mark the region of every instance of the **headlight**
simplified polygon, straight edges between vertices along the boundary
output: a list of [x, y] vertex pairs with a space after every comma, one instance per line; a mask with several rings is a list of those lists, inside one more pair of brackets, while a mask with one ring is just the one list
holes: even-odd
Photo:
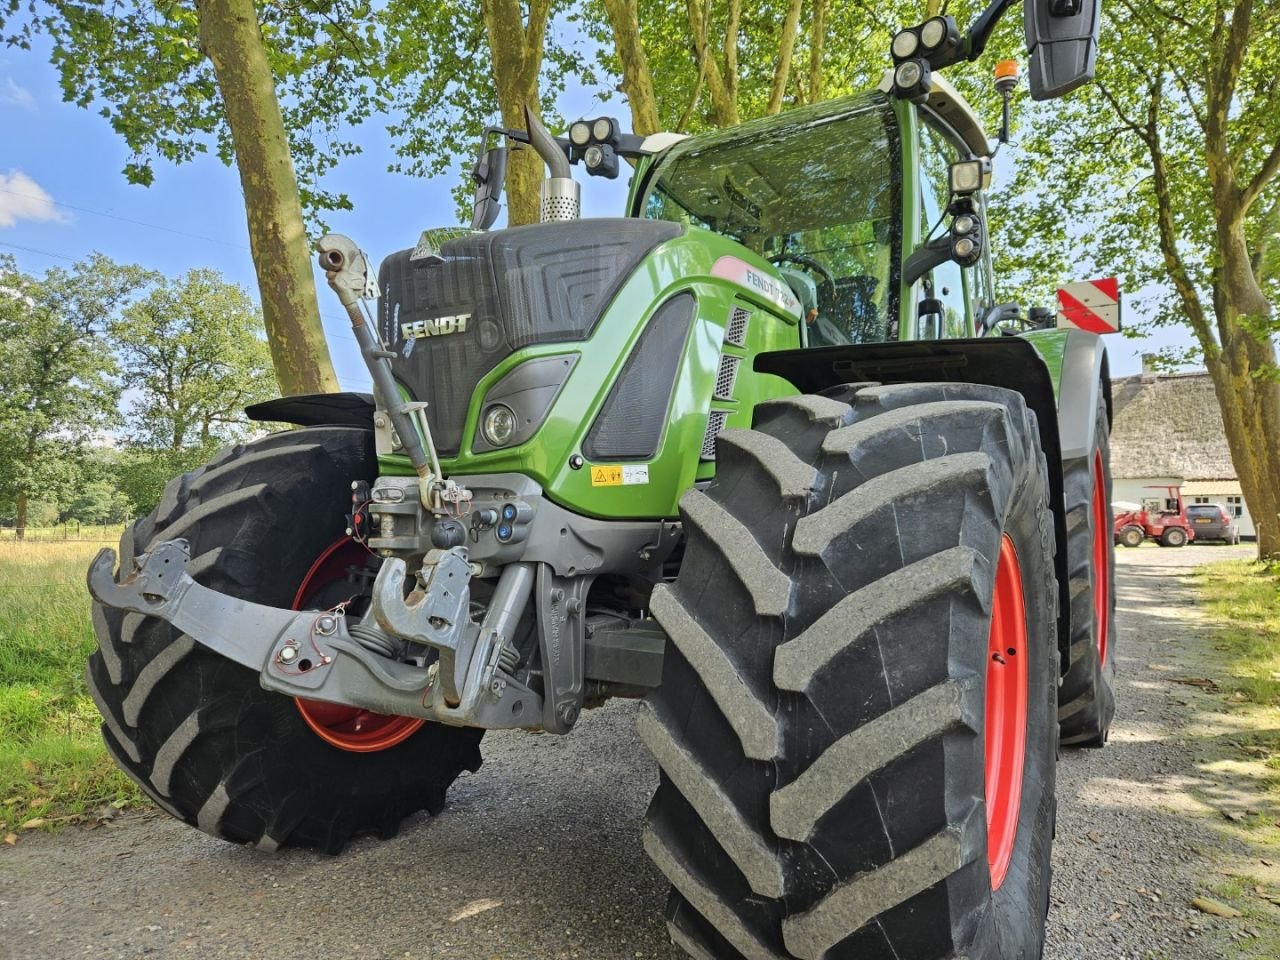
[[912, 60], [900, 64], [895, 72], [894, 82], [901, 90], [909, 90], [915, 87], [920, 83], [922, 76], [922, 69], [919, 62]]
[[956, 257], [963, 260], [969, 258], [974, 252], [976, 248], [976, 244], [974, 240], [968, 237], [962, 237], [953, 243], [953, 251]]
[[570, 128], [569, 135], [572, 144], [579, 147], [585, 146], [589, 142], [591, 135], [591, 128], [589, 124], [584, 121], [579, 121], [572, 124]]
[[941, 45], [946, 38], [948, 33], [946, 20], [942, 17], [936, 17], [927, 21], [920, 30], [920, 41], [927, 50], [932, 50]]
[[600, 118], [595, 121], [592, 128], [592, 134], [597, 141], [606, 142], [612, 138], [613, 134], [613, 122], [608, 118]]
[[973, 217], [966, 214], [956, 217], [953, 222], [952, 227], [953, 231], [958, 234], [967, 234], [972, 232], [975, 225], [975, 221]]
[[483, 419], [482, 428], [485, 437], [493, 446], [503, 446], [510, 441], [515, 431], [517, 423], [515, 414], [510, 408], [503, 404], [495, 404], [486, 411]]
[[586, 165], [589, 169], [595, 169], [601, 166], [604, 160], [604, 152], [600, 146], [594, 144], [585, 150], [583, 157]]
[[904, 59], [913, 55], [919, 46], [919, 38], [913, 30], [901, 30], [894, 38], [892, 42], [892, 54], [899, 59]]

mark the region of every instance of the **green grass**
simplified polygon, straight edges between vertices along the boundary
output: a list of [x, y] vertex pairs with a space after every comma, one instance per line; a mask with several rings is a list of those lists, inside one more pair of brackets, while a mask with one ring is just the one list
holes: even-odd
[[0, 833], [7, 833], [35, 818], [74, 818], [107, 804], [128, 805], [143, 799], [135, 785], [115, 769], [101, 742], [98, 713], [84, 683], [84, 664], [95, 645], [84, 575], [89, 562], [101, 543], [26, 543], [0, 542]]
[[[1244, 798], [1254, 811], [1216, 825], [1238, 842], [1234, 854], [1226, 857], [1211, 894], [1243, 911], [1245, 916], [1232, 924], [1254, 933], [1231, 944], [1227, 955], [1249, 960], [1280, 956], [1280, 911], [1276, 894], [1280, 885], [1280, 773], [1280, 565], [1228, 560], [1198, 569], [1201, 602], [1213, 624], [1213, 650], [1205, 659], [1205, 672], [1218, 683], [1221, 698], [1203, 744], [1201, 767], [1216, 788], [1215, 794]], [[1215, 796], [1203, 795], [1206, 806], [1215, 807]]]
[[1227, 561], [1203, 567], [1199, 570], [1206, 608], [1219, 627], [1214, 638], [1218, 648], [1229, 660], [1228, 692], [1262, 706], [1280, 707], [1280, 565], [1245, 561]]

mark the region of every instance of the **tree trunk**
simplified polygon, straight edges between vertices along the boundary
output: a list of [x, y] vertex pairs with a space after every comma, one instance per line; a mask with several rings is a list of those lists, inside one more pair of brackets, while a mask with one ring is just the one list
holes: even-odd
[[789, 81], [792, 60], [803, 0], [789, 0], [789, 5], [782, 27], [782, 31], [779, 40], [779, 52], [774, 77], [767, 108], [767, 113], [773, 115], [780, 112], [784, 95]]
[[269, 64], [264, 50], [253, 0], [197, 0], [200, 43], [213, 65], [232, 138], [245, 202], [249, 235], [275, 373], [283, 394], [336, 392], [339, 388], [321, 325], [309, 249], [287, 137]]
[[[736, 78], [731, 84], [722, 72], [709, 42], [710, 0], [685, 0], [696, 63], [705, 79], [711, 102], [712, 119], [717, 127], [735, 126], [740, 121], [736, 99]], [[725, 43], [726, 52], [733, 48], [733, 69], [736, 70], [736, 22], [734, 28], [735, 44]]]
[[[1232, 457], [1246, 503], [1257, 530], [1259, 559], [1280, 559], [1280, 451], [1275, 440], [1280, 430], [1280, 384], [1250, 375], [1260, 367], [1275, 369], [1276, 357], [1271, 345], [1259, 343], [1241, 330], [1236, 342], [1225, 348], [1221, 358], [1210, 366]], [[1250, 339], [1252, 343], [1240, 342], [1241, 337]]]
[[15, 535], [16, 539], [21, 540], [25, 539], [25, 530], [28, 511], [28, 496], [25, 490], [18, 492], [16, 500]]
[[640, 33], [636, 0], [603, 0], [611, 24], [616, 52], [622, 68], [622, 88], [629, 101], [633, 133], [643, 136], [658, 132], [660, 128], [652, 77]]
[[814, 0], [812, 8], [812, 20], [810, 30], [809, 73], [807, 87], [808, 103], [815, 103], [822, 100], [824, 89], [822, 73], [822, 65], [825, 47], [827, 0]]
[[[536, 113], [539, 108], [538, 79], [543, 57], [545, 33], [551, 0], [531, 0], [527, 24], [519, 0], [482, 0], [481, 5], [490, 51], [493, 75], [503, 123], [508, 128], [525, 129], [524, 107], [527, 103]], [[509, 226], [538, 223], [541, 184], [544, 177], [542, 161], [532, 149], [520, 149], [510, 153], [506, 185]]]

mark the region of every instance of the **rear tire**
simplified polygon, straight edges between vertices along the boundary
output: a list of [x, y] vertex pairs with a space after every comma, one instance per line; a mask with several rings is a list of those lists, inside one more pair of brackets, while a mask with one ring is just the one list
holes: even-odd
[[[480, 731], [427, 724], [396, 745], [377, 752], [356, 753], [329, 745], [307, 727], [294, 699], [261, 689], [258, 674], [203, 647], [161, 620], [93, 604], [93, 619], [100, 646], [88, 665], [88, 685], [104, 717], [103, 737], [114, 759], [164, 810], [221, 839], [273, 849], [285, 845], [313, 846], [335, 854], [357, 833], [394, 837], [403, 818], [424, 808], [433, 814], [442, 810], [446, 790], [463, 769], [478, 770]], [[352, 479], [369, 479], [377, 468], [370, 431], [344, 427], [316, 427], [279, 433], [225, 450], [208, 465], [170, 481], [158, 509], [126, 531], [120, 546], [121, 571], [154, 542], [181, 537], [189, 540], [193, 559], [187, 569], [198, 583], [230, 595], [278, 607], [290, 607], [313, 562], [342, 535]]]
[[[1043, 948], [1054, 812], [1057, 652], [1053, 537], [1044, 461], [1033, 417], [1017, 393], [965, 383], [848, 388], [760, 405], [755, 429], [720, 434], [716, 481], [681, 500], [688, 546], [677, 583], [654, 591], [653, 612], [669, 635], [662, 684], [641, 710], [640, 733], [661, 766], [660, 784], [647, 814], [643, 843], [673, 885], [667, 913], [673, 940], [696, 958], [1036, 960]], [[1017, 687], [1025, 708], [1010, 729], [1026, 735], [1021, 764], [992, 762], [992, 770], [1020, 773], [1016, 787], [1000, 787], [987, 805], [987, 698], [1008, 662], [991, 657], [993, 594], [1006, 540], [1022, 570], [1012, 595], [1025, 605], [1025, 649], [1007, 653], [1028, 665]], [[1008, 711], [992, 710], [991, 730], [1001, 730]], [[1003, 850], [1008, 873], [992, 865]]]
[[1176, 548], [1184, 546], [1188, 541], [1187, 533], [1181, 528], [1177, 527], [1170, 527], [1165, 530], [1161, 537], [1160, 541], [1163, 546]]
[[1145, 538], [1145, 534], [1143, 530], [1136, 526], [1130, 526], [1122, 529], [1119, 536], [1121, 544], [1127, 548], [1135, 548], [1140, 546]]
[[[1070, 604], [1070, 637], [1059, 697], [1058, 716], [1063, 746], [1102, 747], [1106, 743], [1115, 710], [1115, 602], [1108, 417], [1101, 393], [1097, 405], [1093, 448], [1086, 457], [1064, 462], [1064, 495], [1067, 535], [1067, 555]], [[1122, 533], [1122, 540], [1131, 530], [1139, 533], [1136, 546], [1141, 543], [1141, 531], [1129, 526]]]

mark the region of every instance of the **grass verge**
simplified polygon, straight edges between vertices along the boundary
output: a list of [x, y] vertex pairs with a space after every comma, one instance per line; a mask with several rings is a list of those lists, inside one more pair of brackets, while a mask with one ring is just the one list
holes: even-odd
[[110, 816], [112, 810], [143, 801], [141, 791], [114, 767], [100, 740], [99, 715], [84, 682], [84, 665], [95, 644], [84, 577], [89, 562], [102, 543], [24, 543], [0, 542], [0, 837], [20, 836], [24, 824], [52, 825], [95, 816]]
[[1202, 759], [1202, 769], [1217, 781], [1215, 796], [1203, 798], [1223, 813], [1221, 828], [1239, 842], [1236, 852], [1221, 869], [1214, 892], [1244, 912], [1232, 955], [1247, 959], [1280, 957], [1280, 565], [1240, 560], [1210, 564], [1197, 570], [1201, 604], [1214, 625], [1213, 678], [1225, 700], [1213, 746]]
[[1260, 705], [1280, 707], [1280, 564], [1265, 564], [1249, 561], [1227, 561], [1201, 567], [1199, 573], [1206, 609], [1220, 626], [1215, 639], [1217, 648], [1228, 657], [1231, 673], [1228, 682], [1228, 693]]

